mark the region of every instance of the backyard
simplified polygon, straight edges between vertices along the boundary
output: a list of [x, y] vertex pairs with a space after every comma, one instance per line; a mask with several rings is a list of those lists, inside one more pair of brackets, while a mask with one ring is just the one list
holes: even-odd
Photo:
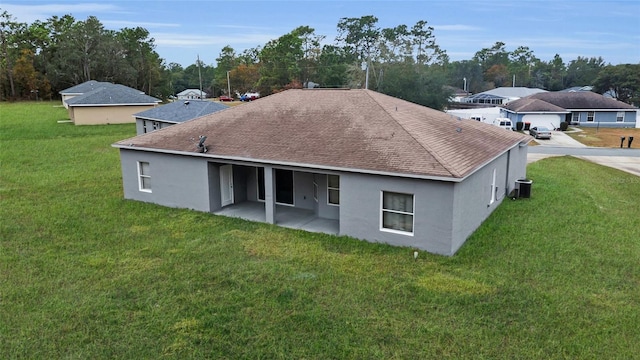
[[113, 142], [135, 135], [135, 125], [76, 126], [57, 122], [69, 118], [58, 102], [0, 104], [0, 353], [5, 359], [74, 358], [111, 359], [170, 358], [369, 359], [480, 358], [502, 359], [635, 358], [640, 351], [640, 244], [638, 240], [640, 177], [570, 157], [549, 158], [528, 165], [528, 177], [534, 180], [531, 199], [505, 200], [453, 258], [422, 253], [414, 260], [412, 249], [369, 243], [347, 238], [292, 230], [186, 210], [167, 208], [123, 199], [119, 157]]

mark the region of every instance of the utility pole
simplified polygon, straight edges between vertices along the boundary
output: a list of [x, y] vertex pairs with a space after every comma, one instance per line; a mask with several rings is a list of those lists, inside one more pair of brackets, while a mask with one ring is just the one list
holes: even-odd
[[199, 79], [199, 83], [200, 89], [199, 87], [200, 92], [199, 97], [202, 101], [203, 96], [202, 83], [202, 79], [200, 65], [199, 53], [197, 57], [198, 69]]
[[228, 96], [231, 97], [230, 88], [230, 71], [227, 71], [227, 75], [228, 89]]

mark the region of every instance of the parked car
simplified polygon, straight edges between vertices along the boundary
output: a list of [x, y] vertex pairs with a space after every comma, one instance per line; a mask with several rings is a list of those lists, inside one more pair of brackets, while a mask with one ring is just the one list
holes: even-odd
[[493, 121], [493, 125], [494, 125], [507, 130], [513, 130], [513, 126], [511, 120], [507, 118], [497, 118]]
[[243, 94], [240, 96], [240, 101], [250, 101], [255, 100], [260, 97], [259, 93], [252, 92], [248, 92]]
[[235, 100], [233, 99], [235, 98], [224, 95], [221, 95], [219, 98], [219, 101], [224, 102], [229, 102]]
[[536, 139], [540, 139], [542, 138], [546, 139], [550, 139], [551, 137], [551, 132], [548, 128], [544, 127], [531, 127], [528, 133]]

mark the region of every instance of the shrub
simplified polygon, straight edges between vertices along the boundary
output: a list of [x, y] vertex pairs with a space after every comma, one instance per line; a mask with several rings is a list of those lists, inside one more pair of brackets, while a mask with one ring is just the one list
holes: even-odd
[[524, 126], [523, 122], [520, 121], [516, 123], [516, 130], [518, 131], [522, 131], [522, 130]]
[[560, 130], [562, 131], [566, 131], [568, 128], [568, 123], [565, 121], [564, 121], [560, 123]]

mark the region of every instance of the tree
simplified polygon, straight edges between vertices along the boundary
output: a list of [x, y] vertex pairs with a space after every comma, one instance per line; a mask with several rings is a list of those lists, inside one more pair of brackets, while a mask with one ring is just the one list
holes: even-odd
[[14, 73], [13, 66], [19, 54], [19, 38], [26, 28], [26, 24], [16, 22], [13, 17], [7, 11], [3, 11], [0, 15], [0, 64], [2, 68], [1, 74], [5, 76], [9, 83], [9, 91], [8, 95], [12, 98], [16, 98], [16, 92], [14, 80]]
[[586, 57], [578, 57], [577, 59], [570, 62], [567, 69], [567, 81], [566, 86], [568, 87], [592, 85], [599, 73], [605, 66], [604, 60], [600, 57], [584, 58]]
[[38, 75], [33, 65], [34, 54], [28, 49], [22, 49], [13, 69], [13, 77], [15, 81], [16, 88], [18, 89], [17, 94], [24, 98], [29, 98], [32, 93], [39, 93], [39, 86]]
[[534, 56], [532, 51], [527, 46], [520, 46], [508, 55], [510, 60], [508, 67], [510, 74], [515, 77], [515, 82], [514, 86], [531, 86], [531, 77], [532, 69], [539, 60]]
[[593, 84], [594, 88], [593, 90], [599, 93], [603, 93], [608, 92], [613, 95], [616, 99], [632, 105], [640, 104], [640, 64], [622, 64], [614, 66], [610, 65], [603, 68], [598, 75]]

